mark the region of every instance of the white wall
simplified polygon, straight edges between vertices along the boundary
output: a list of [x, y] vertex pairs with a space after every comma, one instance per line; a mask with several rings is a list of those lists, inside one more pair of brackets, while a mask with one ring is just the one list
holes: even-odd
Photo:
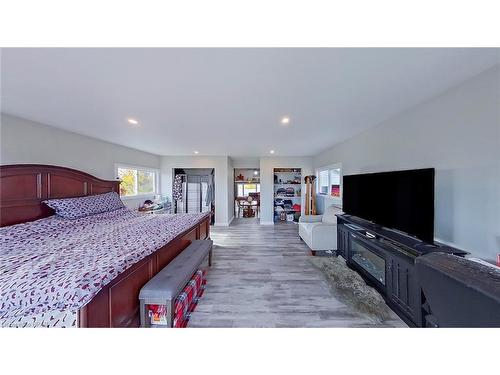
[[[28, 163], [58, 165], [83, 171], [102, 179], [115, 180], [114, 164], [119, 163], [160, 169], [160, 160], [159, 156], [77, 134], [39, 123], [2, 113], [0, 119], [0, 161], [2, 165], [9, 164]], [[139, 199], [128, 199], [124, 202], [129, 208], [136, 208], [145, 198]]]
[[231, 157], [233, 168], [253, 168], [257, 169], [260, 168], [260, 158], [258, 157]]
[[470, 252], [475, 256], [494, 261], [500, 250], [500, 69], [499, 65], [444, 93], [389, 120], [316, 156], [314, 160], [315, 167], [341, 162], [344, 175], [369, 172], [431, 167], [436, 169], [435, 238]]
[[233, 208], [228, 206], [229, 195], [228, 190], [228, 170], [229, 162], [227, 156], [163, 156], [161, 159], [161, 179], [162, 195], [167, 196], [172, 199], [173, 170], [176, 168], [215, 168], [215, 225], [222, 226], [228, 226], [230, 218], [229, 213]]
[[227, 205], [228, 211], [228, 226], [234, 218], [234, 198], [235, 200], [234, 193], [234, 174], [233, 161], [229, 156], [227, 159], [227, 191], [228, 197], [227, 195], [228, 207]]
[[[313, 159], [310, 157], [261, 157], [260, 162], [261, 190], [261, 214], [260, 223], [266, 225], [274, 223], [273, 219], [274, 215], [274, 168], [302, 168], [302, 183], [304, 180], [304, 176], [314, 174], [313, 163]], [[303, 182], [301, 186], [302, 195], [301, 199], [302, 213], [303, 215], [304, 209], [305, 186]]]

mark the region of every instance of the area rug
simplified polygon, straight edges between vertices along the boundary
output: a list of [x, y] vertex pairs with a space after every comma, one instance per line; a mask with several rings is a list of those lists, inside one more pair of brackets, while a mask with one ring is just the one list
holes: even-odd
[[314, 256], [308, 258], [312, 264], [322, 272], [328, 282], [335, 297], [359, 313], [367, 315], [371, 319], [382, 323], [385, 321], [399, 319], [395, 313], [388, 307], [379, 292], [372, 287], [368, 286], [359, 274], [347, 267], [345, 260], [340, 257], [320, 257]]

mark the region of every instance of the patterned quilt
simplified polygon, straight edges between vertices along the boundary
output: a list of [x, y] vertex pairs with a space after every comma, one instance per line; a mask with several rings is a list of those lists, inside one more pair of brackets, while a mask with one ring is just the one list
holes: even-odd
[[98, 214], [74, 220], [62, 219], [55, 216], [31, 222], [0, 228], [0, 327], [27, 326], [76, 326], [77, 311], [86, 304], [107, 284], [117, 276], [173, 239], [185, 230], [204, 219], [209, 214], [147, 215], [124, 209]]

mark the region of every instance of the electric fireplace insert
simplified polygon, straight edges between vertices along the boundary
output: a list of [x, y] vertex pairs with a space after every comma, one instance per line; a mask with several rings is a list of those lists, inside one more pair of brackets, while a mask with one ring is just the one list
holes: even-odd
[[364, 241], [360, 240], [352, 234], [349, 256], [350, 260], [358, 266], [376, 282], [385, 287], [386, 283], [386, 263], [385, 259], [381, 253], [371, 246], [367, 245]]

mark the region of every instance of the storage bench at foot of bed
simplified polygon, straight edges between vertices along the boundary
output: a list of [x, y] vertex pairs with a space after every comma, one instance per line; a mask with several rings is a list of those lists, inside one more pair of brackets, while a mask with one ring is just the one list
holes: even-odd
[[[151, 327], [151, 320], [149, 315], [151, 311], [155, 314], [166, 316], [166, 321], [157, 326], [168, 327], [174, 327], [174, 320], [179, 310], [183, 309], [186, 313], [192, 306], [191, 302], [201, 295], [204, 280], [204, 273], [198, 269], [207, 255], [209, 259], [209, 265], [211, 265], [211, 259], [213, 242], [210, 240], [199, 240], [193, 242], [181, 253], [148, 282], [142, 288], [139, 294], [140, 308], [141, 327]], [[179, 294], [185, 290], [186, 295], [181, 297], [189, 299], [186, 301], [179, 300], [176, 307], [176, 300]], [[182, 322], [176, 322], [175, 326], [182, 326]], [[184, 314], [181, 318], [178, 313], [177, 317], [183, 320]]]

